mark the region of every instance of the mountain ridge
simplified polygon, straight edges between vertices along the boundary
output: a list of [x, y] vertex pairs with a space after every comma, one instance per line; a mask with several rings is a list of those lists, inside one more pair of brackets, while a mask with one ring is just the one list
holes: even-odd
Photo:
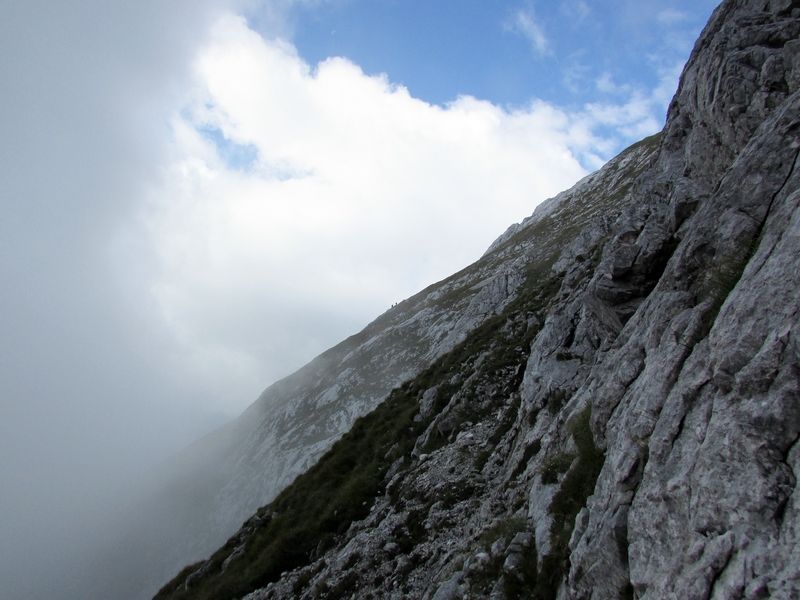
[[[792, 260], [800, 249], [800, 175], [796, 167], [800, 145], [800, 2], [726, 0], [716, 10], [686, 65], [662, 134], [636, 145], [502, 234], [477, 263], [403, 302], [358, 334], [307, 366], [322, 388], [285, 379], [245, 413], [249, 428], [234, 455], [235, 470], [216, 497], [229, 501], [227, 519], [285, 487], [272, 505], [262, 507], [212, 558], [187, 568], [156, 597], [347, 597], [540, 597], [545, 598], [790, 597], [800, 591], [800, 552], [794, 496], [800, 431], [797, 275]], [[301, 531], [284, 520], [324, 488], [337, 514], [305, 514]], [[284, 477], [271, 489], [241, 480], [277, 465]], [[293, 395], [269, 428], [253, 417], [281, 403], [280, 394]], [[278, 423], [295, 448], [265, 441]], [[391, 417], [385, 425], [403, 443], [394, 451], [376, 414]], [[285, 534], [299, 549], [287, 559], [277, 543]], [[363, 503], [349, 507], [346, 490]], [[316, 466], [305, 469], [333, 445]]]
[[[538, 211], [519, 225], [518, 235], [499, 240], [475, 263], [399, 303], [356, 334], [335, 345], [295, 373], [271, 385], [240, 417], [187, 449], [165, 485], [166, 489], [152, 501], [163, 504], [184, 506], [163, 516], [155, 525], [142, 524], [140, 539], [128, 545], [143, 546], [142, 554], [158, 556], [174, 570], [188, 560], [196, 560], [224, 542], [252, 512], [270, 500], [315, 462], [360, 416], [375, 408], [393, 388], [414, 377], [437, 357], [442, 356], [516, 297], [529, 264], [552, 262], [560, 250], [557, 240], [562, 231], [552, 226], [552, 211]], [[587, 182], [599, 180], [616, 193], [605, 210], [618, 211], [627, 201], [621, 181], [645, 167], [653, 153], [658, 135], [638, 143], [577, 184], [571, 193], [562, 193], [562, 210], [571, 214], [562, 220], [561, 229], [578, 230], [602, 208], [591, 204], [584, 192]], [[352, 376], [362, 374], [365, 357], [380, 361], [380, 367], [363, 375], [364, 381]], [[152, 549], [155, 540], [169, 539], [171, 556], [163, 557], [164, 550]], [[151, 563], [149, 568], [156, 572], [164, 567]], [[331, 421], [330, 415], [337, 412], [338, 421]], [[355, 385], [341, 385], [355, 378]], [[389, 353], [382, 351], [387, 345], [393, 348]]]

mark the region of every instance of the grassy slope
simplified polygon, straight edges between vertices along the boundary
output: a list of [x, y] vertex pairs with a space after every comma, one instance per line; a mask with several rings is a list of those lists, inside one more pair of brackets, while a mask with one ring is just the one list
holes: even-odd
[[[585, 224], [586, 210], [575, 210], [575, 220], [566, 215], [558, 224], [550, 216], [522, 230], [503, 246], [519, 243], [521, 235], [537, 241], [539, 260], [529, 265], [526, 282], [518, 296], [502, 314], [489, 320], [470, 334], [464, 342], [436, 361], [415, 379], [392, 391], [388, 398], [371, 413], [358, 419], [352, 428], [307, 472], [300, 476], [271, 503], [258, 511], [237, 534], [207, 560], [187, 567], [158, 592], [157, 599], [219, 600], [238, 597], [278, 579], [283, 572], [308, 564], [317, 553], [335, 542], [353, 522], [366, 516], [374, 498], [385, 493], [385, 473], [397, 459], [408, 456], [431, 419], [414, 421], [422, 392], [433, 386], [439, 386], [439, 403], [446, 402], [449, 382], [479, 355], [483, 354], [485, 375], [524, 365], [531, 339], [536, 332], [526, 325], [531, 314], [543, 315], [558, 290], [559, 282], [550, 273], [550, 267], [563, 246], [576, 236]], [[586, 475], [595, 475], [596, 459], [584, 439], [586, 432], [576, 430], [575, 435], [581, 455], [569, 481], [579, 488]], [[620, 187], [607, 196], [583, 198], [582, 203], [592, 203], [592, 212], [617, 209], [630, 184]], [[570, 527], [576, 511], [572, 501], [565, 497], [560, 527]], [[641, 141], [650, 149], [657, 145], [658, 137]], [[625, 178], [629, 181], [639, 174], [637, 170]], [[585, 496], [582, 488], [576, 496]]]

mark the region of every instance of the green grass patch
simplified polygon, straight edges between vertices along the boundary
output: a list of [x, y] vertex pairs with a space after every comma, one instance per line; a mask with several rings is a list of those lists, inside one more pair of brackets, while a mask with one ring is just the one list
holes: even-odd
[[[522, 566], [517, 574], [513, 575], [503, 573], [502, 568], [505, 558], [502, 553], [491, 558], [489, 563], [483, 571], [475, 576], [471, 582], [471, 591], [483, 593], [487, 595], [497, 580], [502, 576], [503, 589], [508, 600], [530, 598], [532, 592], [535, 588], [537, 577], [537, 557], [534, 543], [530, 548], [525, 549]], [[508, 545], [517, 533], [529, 531], [528, 521], [522, 517], [511, 517], [496, 523], [482, 533], [479, 538], [479, 542], [488, 553], [492, 544], [498, 540], [503, 540], [504, 545]]]
[[710, 298], [711, 306], [708, 312], [703, 318], [706, 331], [711, 329], [722, 306], [739, 281], [747, 264], [757, 248], [755, 240], [747, 253], [720, 261], [707, 270], [700, 286], [700, 296]]
[[403, 386], [391, 394], [389, 399], [368, 415], [357, 420], [350, 432], [344, 435], [321, 460], [286, 489], [266, 508], [259, 511], [273, 516], [266, 525], [258, 529], [248, 538], [243, 555], [233, 560], [223, 573], [222, 564], [233, 550], [228, 544], [210, 558], [206, 576], [185, 591], [180, 588], [191, 571], [185, 570], [159, 592], [156, 598], [222, 599], [239, 597], [278, 578], [281, 573], [307, 564], [313, 551], [320, 543], [324, 545], [346, 530], [352, 522], [366, 516], [375, 496], [383, 492], [385, 472], [396, 458], [408, 454], [425, 424], [412, 420], [418, 409], [417, 390], [412, 386]]
[[527, 520], [523, 517], [510, 517], [497, 522], [482, 532], [479, 538], [479, 543], [488, 551], [491, 545], [496, 541], [503, 538], [507, 543], [518, 533], [528, 530]]
[[[371, 413], [356, 420], [352, 428], [308, 471], [300, 476], [269, 505], [259, 510], [259, 514], [271, 516], [246, 539], [243, 553], [222, 570], [222, 564], [233, 552], [235, 544], [232, 540], [201, 565], [206, 572], [183, 590], [184, 583], [197, 568], [187, 568], [159, 591], [157, 599], [223, 600], [240, 597], [279, 578], [280, 574], [309, 564], [317, 547], [327, 547], [346, 531], [350, 524], [365, 517], [376, 496], [385, 493], [385, 475], [392, 463], [400, 457], [409, 457], [416, 441], [432, 419], [414, 420], [423, 391], [434, 386], [439, 389], [433, 415], [438, 414], [463, 383], [450, 383], [477, 368], [480, 374], [476, 381], [492, 379], [505, 370], [511, 387], [520, 380], [532, 338], [539, 329], [528, 327], [528, 315], [545, 310], [559, 284], [551, 278], [530, 283], [503, 314], [488, 320], [469, 335], [467, 339], [412, 380], [396, 389]], [[421, 514], [413, 514], [404, 546], [411, 549], [425, 536]], [[479, 409], [475, 406], [464, 407], [472, 418], [485, 417], [486, 407]], [[485, 359], [476, 367], [476, 358], [482, 354]], [[449, 500], [456, 502], [460, 496], [454, 494]]]
[[503, 580], [505, 596], [509, 600], [518, 600], [529, 599], [535, 592], [538, 579], [538, 562], [535, 544], [532, 544], [530, 548], [527, 548], [517, 577], [506, 575]]
[[559, 453], [546, 459], [543, 463], [541, 473], [542, 483], [550, 485], [557, 483], [560, 476], [568, 471], [576, 456], [570, 453]]
[[553, 517], [551, 528], [551, 552], [542, 558], [542, 564], [537, 580], [535, 591], [535, 597], [542, 600], [555, 600], [559, 584], [569, 569], [569, 541], [577, 514], [593, 491], [604, 461], [604, 453], [595, 445], [590, 426], [591, 410], [588, 406], [576, 417], [571, 426], [571, 433], [578, 451], [577, 461], [568, 471], [552, 501], [550, 511]]
[[565, 390], [558, 388], [549, 393], [545, 401], [547, 410], [550, 415], [556, 415], [565, 405], [569, 397]]
[[[300, 476], [259, 514], [268, 517], [246, 540], [244, 551], [223, 573], [222, 564], [232, 553], [237, 543], [229, 542], [204, 562], [185, 569], [159, 592], [157, 599], [221, 600], [239, 597], [280, 577], [280, 573], [310, 564], [316, 548], [334, 544], [353, 522], [366, 517], [375, 497], [385, 492], [385, 474], [392, 463], [400, 457], [407, 457], [432, 418], [414, 421], [422, 392], [434, 386], [438, 391], [433, 415], [439, 414], [456, 392], [464, 398], [463, 406], [459, 407], [461, 422], [486, 420], [519, 388], [532, 341], [560, 288], [561, 281], [549, 271], [560, 251], [581, 231], [583, 218], [557, 221], [548, 216], [509, 239], [503, 247], [534, 238], [535, 258], [528, 263], [524, 283], [504, 312], [485, 321], [461, 343], [409, 382], [392, 391], [385, 402], [368, 415], [357, 420], [352, 428], [307, 472]], [[565, 548], [577, 513], [593, 489], [603, 458], [592, 442], [587, 413], [576, 420], [572, 433], [578, 452], [575, 464], [553, 464], [554, 473], [565, 475], [551, 507], [554, 517], [554, 551], [543, 560], [548, 569], [536, 579], [537, 594], [543, 598], [553, 597], [546, 592], [560, 581], [568, 560]], [[518, 412], [518, 404], [506, 411], [490, 437], [490, 444], [474, 459], [481, 468], [512, 423]], [[422, 512], [409, 515], [407, 548], [413, 548], [425, 535]], [[582, 199], [587, 217], [618, 197]], [[461, 285], [439, 301], [461, 302], [475, 290]], [[518, 475], [539, 448], [531, 446], [514, 472]], [[206, 571], [186, 590], [182, 589], [187, 579], [201, 567]], [[445, 500], [454, 504], [461, 500], [461, 490], [446, 494]], [[641, 142], [650, 145], [657, 143], [657, 137]], [[425, 294], [419, 294], [410, 300], [417, 303]], [[491, 265], [491, 254], [481, 264]], [[549, 406], [566, 400], [555, 398]], [[498, 398], [487, 398], [487, 389]], [[364, 355], [365, 366], [373, 358]], [[619, 193], [624, 196], [629, 190], [620, 188]], [[348, 590], [358, 582], [348, 582]], [[465, 275], [464, 271], [449, 280]]]

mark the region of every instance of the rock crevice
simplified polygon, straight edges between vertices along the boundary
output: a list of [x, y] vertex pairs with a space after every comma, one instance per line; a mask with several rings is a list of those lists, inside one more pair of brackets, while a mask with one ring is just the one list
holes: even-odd
[[[273, 541], [294, 532], [269, 519], [161, 590], [162, 598], [325, 598], [358, 597], [604, 599], [794, 598], [800, 596], [800, 510], [795, 492], [800, 464], [800, 270], [800, 90], [800, 2], [787, 0], [725, 0], [715, 12], [688, 61], [661, 135], [639, 143], [502, 235], [478, 263], [391, 310], [344, 349], [334, 349], [308, 368], [321, 383], [312, 404], [337, 426], [318, 435], [315, 458], [361, 414], [378, 405], [276, 500], [290, 519], [300, 508], [281, 499], [306, 488], [312, 503], [326, 464], [355, 464], [343, 483], [362, 502], [347, 520], [313, 521], [314, 551], [286, 555]], [[296, 378], [266, 394], [259, 411], [266, 411], [279, 393], [292, 398], [281, 410], [285, 433], [312, 423], [297, 419], [308, 407]], [[380, 359], [397, 367], [380, 384], [374, 379]], [[264, 448], [265, 430], [260, 424], [249, 448]], [[354, 391], [373, 394], [368, 402], [351, 407]], [[399, 440], [386, 441], [385, 427], [396, 427]], [[389, 342], [388, 331], [407, 339], [406, 345]], [[286, 474], [300, 471], [298, 454]], [[387, 413], [402, 421], [379, 421]]]

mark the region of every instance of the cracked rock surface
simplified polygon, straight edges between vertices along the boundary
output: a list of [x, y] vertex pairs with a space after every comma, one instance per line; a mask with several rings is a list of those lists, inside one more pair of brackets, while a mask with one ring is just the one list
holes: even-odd
[[[280, 503], [301, 486], [314, 490], [324, 469], [310, 470], [207, 560], [191, 566], [161, 590], [160, 598], [561, 598], [681, 598], [800, 598], [800, 503], [796, 493], [800, 453], [800, 2], [792, 0], [726, 0], [717, 8], [688, 61], [661, 135], [644, 140], [504, 233], [475, 265], [405, 302], [316, 363], [314, 383], [289, 381], [266, 393], [240, 430], [246, 453], [230, 452], [251, 470], [233, 470], [224, 490], [243, 495], [262, 483], [234, 484], [237, 478], [282, 461], [285, 484], [381, 401], [408, 409], [390, 441], [381, 436], [390, 423], [368, 415], [327, 454], [322, 464], [332, 464], [357, 443], [375, 458], [351, 460], [343, 479], [363, 504], [345, 520], [333, 511], [330, 523], [301, 511], [317, 499]], [[297, 555], [285, 560], [276, 541], [287, 532], [280, 520], [303, 514], [303, 532], [324, 532], [320, 539], [295, 538]], [[235, 499], [241, 511], [275, 492]], [[306, 437], [291, 448], [281, 434], [302, 431]], [[416, 346], [394, 341], [397, 335], [414, 337]], [[271, 406], [278, 419], [258, 420]], [[375, 369], [375, 361], [386, 361], [390, 370]], [[365, 483], [364, 464], [375, 478]]]

